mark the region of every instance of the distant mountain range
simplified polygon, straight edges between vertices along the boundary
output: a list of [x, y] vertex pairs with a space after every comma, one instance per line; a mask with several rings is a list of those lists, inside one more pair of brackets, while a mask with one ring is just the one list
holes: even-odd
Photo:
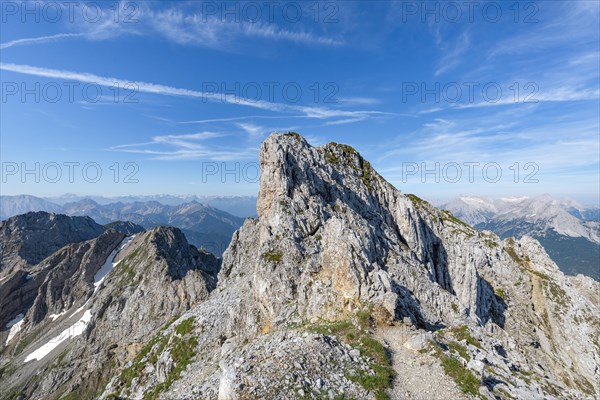
[[57, 197], [45, 197], [40, 199], [59, 205], [63, 205], [83, 200], [90, 199], [102, 205], [114, 203], [158, 202], [165, 205], [178, 206], [186, 203], [195, 202], [206, 204], [239, 217], [256, 217], [256, 196], [223, 196], [169, 195], [165, 194], [159, 195], [151, 195], [135, 196], [131, 195], [125, 196], [108, 197], [100, 196], [81, 196], [73, 194], [65, 194]]
[[161, 225], [177, 227], [182, 230], [189, 242], [195, 246], [202, 247], [219, 257], [227, 247], [234, 232], [243, 224], [244, 218], [233, 215], [206, 204], [193, 201], [176, 205], [168, 205], [155, 201], [118, 202], [106, 204], [101, 204], [92, 199], [83, 199], [72, 202], [57, 204], [41, 198], [25, 195], [17, 196], [0, 196], [0, 215], [3, 219], [33, 211], [42, 211], [59, 213], [71, 216], [89, 216], [96, 222], [100, 224], [109, 224], [118, 221], [128, 221], [148, 229]]
[[[180, 228], [190, 243], [203, 248], [217, 255], [221, 255], [230, 242], [232, 235], [243, 223], [242, 215], [256, 215], [256, 197], [210, 197], [161, 195], [151, 196], [125, 196], [113, 198], [103, 197], [84, 198], [68, 194], [53, 198], [41, 198], [27, 195], [11, 196], [0, 196], [0, 215], [2, 219], [32, 211], [44, 211], [76, 216], [89, 216], [101, 225], [121, 221], [128, 221], [147, 229], [162, 225]], [[513, 236], [519, 238], [528, 235], [538, 239], [551, 257], [566, 274], [574, 275], [581, 273], [600, 281], [600, 207], [585, 207], [572, 200], [562, 201], [545, 195], [536, 197], [511, 197], [495, 199], [472, 196], [461, 196], [440, 206], [479, 230], [490, 230], [504, 238]]]
[[465, 196], [457, 198], [441, 206], [450, 211], [462, 220], [478, 229], [492, 231], [502, 238], [513, 236], [519, 238], [527, 234], [539, 240], [553, 260], [567, 274], [574, 275], [581, 273], [600, 281], [600, 207], [584, 207], [573, 201], [559, 201], [547, 195], [535, 197], [516, 197], [493, 199], [483, 197]]

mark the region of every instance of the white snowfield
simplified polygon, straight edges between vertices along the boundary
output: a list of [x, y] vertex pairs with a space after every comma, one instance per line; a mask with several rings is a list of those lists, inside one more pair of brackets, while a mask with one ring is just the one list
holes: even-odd
[[91, 319], [91, 310], [86, 310], [82, 317], [75, 323], [66, 329], [57, 336], [53, 338], [48, 342], [27, 356], [24, 361], [26, 363], [33, 360], [41, 360], [64, 341], [82, 334], [85, 328]]
[[5, 343], [6, 346], [12, 338], [20, 331], [23, 324], [24, 316], [24, 314], [20, 313], [6, 324], [6, 328], [10, 328], [9, 333]]
[[122, 250], [134, 239], [136, 235], [134, 235], [125, 238], [121, 243], [119, 247], [114, 250], [107, 258], [105, 262], [97, 272], [94, 277], [94, 286], [96, 291], [102, 283], [108, 274], [118, 263], [114, 263], [113, 261], [117, 254]]

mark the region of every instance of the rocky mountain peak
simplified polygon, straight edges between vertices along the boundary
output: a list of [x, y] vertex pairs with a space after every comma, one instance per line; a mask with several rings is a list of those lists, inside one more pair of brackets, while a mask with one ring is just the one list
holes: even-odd
[[[334, 314], [343, 309], [349, 312], [365, 302], [376, 302], [393, 318], [406, 316], [427, 326], [467, 316], [476, 320], [501, 319], [502, 305], [474, 267], [456, 264], [449, 253], [452, 249], [442, 239], [452, 231], [464, 236], [475, 236], [477, 232], [450, 215], [440, 212], [415, 196], [406, 196], [384, 180], [359, 153], [349, 146], [332, 143], [316, 148], [311, 146], [299, 135], [289, 133], [271, 135], [261, 146], [261, 183], [257, 209], [259, 218], [257, 225], [259, 241], [254, 243], [261, 255], [257, 267], [261, 269], [272, 263], [277, 263], [278, 278], [267, 272], [255, 273], [260, 286], [268, 287], [263, 295], [273, 296], [286, 268], [290, 267], [288, 279], [299, 286], [291, 289], [304, 294], [297, 301], [317, 313], [312, 317], [323, 317], [329, 313]], [[447, 299], [445, 309], [435, 302], [428, 307], [408, 293], [423, 289]], [[223, 272], [227, 274], [231, 263], [225, 254]], [[291, 290], [287, 282], [282, 282], [281, 291]], [[325, 294], [316, 292], [325, 292], [330, 306], [322, 307]], [[457, 302], [461, 305], [453, 311], [450, 302]], [[413, 299], [400, 302], [401, 295]], [[323, 279], [323, 287], [313, 283]], [[480, 256], [482, 265], [488, 262]], [[233, 267], [247, 264], [237, 262]], [[472, 253], [472, 248], [461, 251]]]
[[97, 224], [94, 220], [88, 217], [69, 217], [64, 215], [44, 212], [31, 212], [13, 217], [0, 223], [0, 245], [2, 249], [2, 255], [0, 259], [0, 278], [6, 276], [17, 269], [33, 265], [38, 263], [51, 254], [67, 244], [80, 242], [94, 238], [100, 235], [106, 229], [101, 225]]
[[179, 228], [160, 226], [150, 230], [144, 235], [140, 236], [133, 244], [141, 244], [136, 247], [136, 251], [144, 253], [146, 257], [162, 261], [167, 268], [165, 272], [171, 279], [176, 280], [184, 278], [189, 271], [198, 270], [207, 275], [206, 278], [210, 280], [210, 291], [216, 284], [216, 276], [219, 271], [220, 264], [216, 258], [211, 254], [203, 250], [200, 250], [189, 244], [184, 234]]
[[[355, 149], [347, 145], [332, 143], [327, 144], [318, 148], [313, 147], [300, 135], [293, 133], [274, 134], [264, 141], [261, 147], [260, 157], [261, 173], [260, 189], [257, 208], [259, 217], [274, 204], [273, 200], [280, 196], [293, 196], [295, 191], [303, 191], [307, 194], [316, 194], [326, 184], [333, 186], [343, 185], [348, 191], [366, 200], [369, 192], [374, 192], [376, 182], [380, 182], [382, 178], [373, 170], [369, 162], [364, 159]], [[326, 198], [325, 201], [333, 201], [333, 198]]]
[[106, 229], [112, 229], [129, 236], [145, 231], [143, 227], [139, 225], [129, 221], [115, 221], [108, 224], [104, 225]]

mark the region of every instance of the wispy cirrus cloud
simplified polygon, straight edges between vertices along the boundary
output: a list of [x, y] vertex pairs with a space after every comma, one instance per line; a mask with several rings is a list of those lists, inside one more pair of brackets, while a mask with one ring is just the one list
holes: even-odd
[[0, 44], [0, 51], [11, 47], [23, 45], [28, 45], [44, 43], [66, 39], [85, 37], [90, 34], [84, 33], [61, 33], [59, 34], [28, 38], [19, 39], [13, 40]]
[[[263, 39], [273, 41], [296, 43], [309, 46], [345, 46], [345, 40], [315, 33], [307, 29], [311, 25], [306, 23], [297, 23], [287, 27], [270, 20], [253, 22], [244, 20], [232, 21], [219, 15], [208, 14], [204, 8], [194, 3], [172, 3], [167, 9], [148, 3], [134, 3], [121, 1], [102, 12], [98, 21], [91, 22], [80, 13], [73, 13], [74, 20], [63, 29], [78, 31], [74, 33], [66, 32], [37, 37], [16, 39], [0, 44], [0, 49], [6, 49], [17, 46], [39, 44], [68, 39], [79, 38], [94, 40], [104, 40], [124, 35], [158, 36], [177, 44], [212, 48], [216, 50], [229, 51], [239, 47], [248, 39]], [[117, 9], [121, 12], [118, 19], [115, 13]], [[65, 14], [70, 11], [63, 9]], [[131, 4], [136, 6], [131, 10]], [[59, 6], [67, 6], [55, 3]]]
[[536, 93], [527, 94], [527, 96], [516, 101], [513, 95], [505, 96], [497, 101], [480, 101], [478, 102], [454, 105], [453, 108], [462, 109], [488, 107], [527, 104], [529, 105], [543, 102], [570, 102], [577, 101], [600, 100], [600, 90], [596, 88], [577, 88], [561, 86], [560, 87]]
[[[428, 167], [433, 168], [434, 163], [453, 163], [477, 162], [481, 165], [491, 162], [499, 163], [504, 170], [518, 162], [522, 167], [525, 163], [534, 162], [539, 168], [541, 174], [572, 172], [581, 169], [597, 168], [600, 145], [598, 141], [598, 119], [591, 118], [583, 111], [557, 121], [547, 121], [545, 115], [536, 116], [536, 107], [513, 110], [499, 109], [485, 113], [486, 125], [476, 123], [481, 119], [481, 110], [473, 110], [471, 115], [459, 117], [455, 114], [445, 118], [436, 118], [423, 123], [421, 127], [398, 138], [397, 143], [388, 143], [378, 161], [385, 166], [380, 171], [393, 180], [398, 178], [403, 171], [403, 162], [427, 163]], [[508, 180], [513, 178], [513, 170], [507, 170], [505, 174]]]
[[530, 24], [529, 29], [521, 31], [500, 41], [490, 48], [487, 56], [488, 60], [497, 57], [520, 54], [530, 56], [537, 53], [546, 53], [556, 48], [577, 50], [585, 48], [593, 49], [597, 53], [597, 41], [600, 35], [598, 28], [600, 9], [600, 3], [596, 1], [579, 1], [577, 2], [558, 2], [546, 11], [543, 23]]
[[267, 133], [267, 128], [253, 124], [254, 123], [237, 123], [236, 125], [240, 128], [244, 130], [246, 132], [252, 137], [261, 137]]
[[[222, 14], [211, 12], [206, 8], [192, 2], [180, 4], [163, 9], [154, 9], [149, 6], [143, 7], [141, 19], [148, 22], [152, 30], [171, 41], [181, 44], [214, 48], [218, 50], [226, 50], [231, 46], [247, 43], [247, 39], [264, 39], [272, 41], [295, 43], [311, 46], [342, 46], [346, 44], [343, 38], [329, 36], [310, 30], [316, 27], [313, 19], [301, 20], [291, 23], [287, 21], [278, 21], [265, 10], [261, 11], [260, 17], [255, 20], [238, 15], [233, 21]], [[312, 16], [308, 9], [302, 13], [308, 16]]]
[[219, 118], [215, 118], [199, 120], [182, 121], [178, 123], [183, 124], [203, 124], [219, 122], [230, 122], [246, 120], [259, 119], [279, 119], [302, 118], [306, 118], [306, 115], [293, 115], [277, 116], [255, 115], [251, 115], [247, 116], [233, 117]]
[[150, 141], [112, 146], [106, 150], [112, 151], [148, 155], [153, 159], [160, 160], [185, 160], [200, 159], [209, 160], [226, 161], [252, 158], [256, 156], [258, 148], [251, 148], [237, 149], [226, 146], [211, 145], [204, 143], [210, 140], [226, 136], [225, 134], [218, 132], [205, 131], [191, 134], [169, 135], [161, 135], [152, 137]]
[[469, 33], [464, 32], [451, 42], [450, 41], [442, 43], [440, 38], [438, 36], [438, 42], [442, 52], [442, 56], [439, 62], [438, 67], [435, 72], [435, 77], [439, 76], [461, 64], [464, 55], [469, 48], [471, 43]]
[[381, 100], [377, 98], [367, 97], [360, 97], [356, 96], [358, 97], [341, 97], [337, 99], [337, 103], [343, 105], [373, 105], [380, 104]]
[[341, 118], [354, 119], [358, 120], [373, 117], [393, 114], [385, 112], [370, 110], [342, 110], [325, 107], [294, 105], [256, 100], [245, 99], [235, 95], [226, 95], [210, 92], [204, 92], [190, 89], [173, 87], [171, 86], [140, 81], [129, 81], [117, 78], [105, 77], [89, 73], [50, 69], [20, 64], [0, 63], [0, 70], [48, 78], [68, 80], [110, 87], [117, 85], [121, 87], [134, 87], [138, 92], [161, 95], [185, 97], [226, 103], [232, 105], [237, 105], [259, 109], [271, 112], [301, 114], [306, 118], [320, 119]]
[[344, 40], [319, 35], [300, 29], [292, 30], [277, 26], [271, 23], [258, 22], [254, 23], [242, 21], [234, 22], [221, 18], [178, 8], [171, 8], [166, 10], [156, 11], [148, 9], [145, 16], [150, 20], [155, 21], [153, 28], [159, 34], [178, 44], [193, 45], [204, 47], [221, 47], [231, 45], [244, 38], [258, 38], [311, 45], [340, 46], [345, 44]]

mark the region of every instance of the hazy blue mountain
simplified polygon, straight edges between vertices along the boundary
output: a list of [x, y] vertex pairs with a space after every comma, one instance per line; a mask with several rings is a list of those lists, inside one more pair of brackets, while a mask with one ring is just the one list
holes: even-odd
[[175, 206], [161, 204], [156, 201], [125, 203], [121, 202], [102, 205], [90, 199], [85, 199], [80, 201], [63, 205], [63, 212], [68, 215], [87, 215], [100, 223], [105, 224], [115, 221], [128, 221], [148, 229], [158, 226], [173, 226], [182, 230], [190, 243], [206, 249], [219, 255], [226, 249], [234, 232], [242, 225], [244, 219], [195, 201]]
[[108, 229], [113, 229], [125, 235], [130, 236], [145, 231], [145, 229], [141, 226], [129, 221], [116, 221], [103, 225]]
[[[117, 221], [128, 222], [141, 226], [144, 230], [159, 226], [171, 226], [179, 228], [184, 232], [189, 242], [195, 246], [202, 247], [219, 256], [227, 247], [234, 232], [242, 225], [244, 218], [226, 212], [204, 203], [194, 200], [190, 202], [173, 205], [164, 204], [155, 200], [149, 201], [117, 202], [102, 204], [90, 198], [85, 198], [63, 204], [53, 203], [47, 200], [27, 195], [22, 196], [1, 196], [0, 202], [6, 213], [1, 214], [7, 218], [16, 215], [35, 210], [55, 212], [71, 216], [88, 216], [100, 224], [109, 224]], [[255, 211], [255, 198], [214, 198], [213, 200], [231, 208], [244, 209], [249, 209], [251, 204]], [[75, 199], [75, 195], [65, 195], [63, 199]]]
[[239, 217], [256, 217], [256, 196], [219, 196], [175, 195], [154, 195], [136, 196], [132, 195], [126, 196], [107, 197], [101, 196], [80, 196], [72, 194], [66, 194], [61, 196], [44, 198], [49, 201], [58, 205], [63, 205], [76, 202], [87, 199], [92, 200], [101, 205], [106, 205], [114, 203], [136, 203], [157, 202], [165, 205], [176, 206], [192, 202], [197, 202], [209, 205]]
[[24, 214], [28, 212], [42, 211], [51, 212], [60, 212], [60, 206], [45, 199], [28, 195], [17, 195], [15, 196], [0, 196], [0, 218], [3, 220], [19, 214]]

